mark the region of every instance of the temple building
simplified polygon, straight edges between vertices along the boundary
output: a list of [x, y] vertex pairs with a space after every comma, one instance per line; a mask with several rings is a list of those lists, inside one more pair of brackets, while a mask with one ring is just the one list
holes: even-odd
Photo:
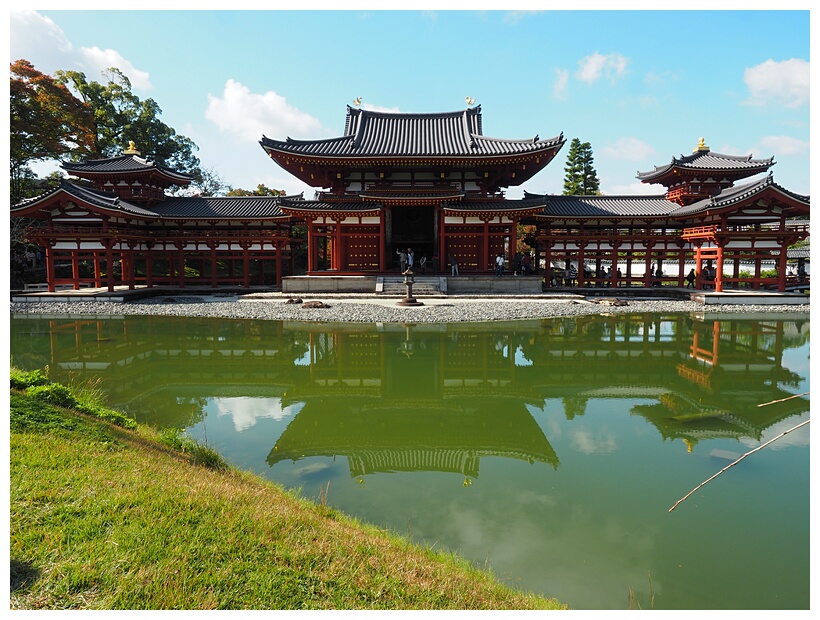
[[[504, 139], [484, 136], [481, 106], [445, 113], [387, 113], [348, 107], [342, 136], [316, 140], [276, 140], [263, 136], [259, 144], [275, 163], [316, 190], [315, 196], [241, 197], [180, 197], [167, 195], [167, 188], [189, 185], [191, 178], [148, 161], [131, 146], [121, 157], [63, 164], [63, 169], [87, 183], [63, 181], [59, 188], [13, 206], [10, 214], [42, 221], [26, 237], [45, 249], [49, 291], [58, 285], [107, 287], [124, 286], [279, 286], [294, 273], [294, 249], [302, 240], [294, 236], [293, 223], [306, 225], [307, 276], [381, 276], [400, 273], [398, 252], [413, 249], [416, 266], [426, 257], [425, 271], [435, 275], [451, 274], [451, 263], [457, 262], [459, 275], [492, 275], [495, 257], [501, 255], [509, 269], [525, 231], [532, 262], [545, 286], [685, 286], [685, 266], [694, 262], [698, 288], [748, 287], [786, 289], [787, 247], [808, 237], [809, 196], [796, 195], [775, 183], [769, 170], [775, 160], [717, 154], [701, 141], [692, 153], [637, 175], [640, 181], [666, 188], [654, 196], [572, 196], [524, 193], [522, 199], [506, 199], [505, 190], [525, 183], [554, 159], [566, 141], [561, 133], [552, 138]], [[763, 274], [763, 266], [775, 260], [777, 276]], [[674, 265], [675, 274], [666, 276], [663, 265]], [[578, 276], [565, 277], [572, 266]]]

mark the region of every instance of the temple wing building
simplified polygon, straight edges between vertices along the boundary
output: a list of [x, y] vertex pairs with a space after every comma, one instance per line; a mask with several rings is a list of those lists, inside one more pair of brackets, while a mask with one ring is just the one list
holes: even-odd
[[[63, 182], [59, 188], [12, 206], [10, 215], [39, 219], [26, 238], [45, 249], [49, 291], [58, 286], [179, 286], [282, 286], [283, 278], [295, 275], [294, 248], [306, 242], [306, 274], [316, 276], [374, 276], [401, 272], [400, 252], [413, 252], [415, 264], [431, 274], [491, 275], [499, 254], [508, 268], [522, 252], [546, 286], [685, 286], [686, 269], [692, 267], [697, 275], [693, 288], [747, 287], [786, 290], [788, 247], [808, 237], [810, 199], [777, 185], [769, 171], [775, 160], [717, 154], [701, 141], [692, 153], [636, 176], [641, 182], [662, 185], [667, 191], [653, 195], [572, 196], [524, 193], [521, 199], [507, 199], [503, 190], [523, 184], [553, 160], [565, 142], [562, 133], [552, 138], [503, 139], [484, 136], [481, 106], [445, 113], [405, 113], [377, 112], [348, 106], [343, 136], [316, 140], [276, 140], [263, 136], [259, 144], [277, 165], [316, 189], [315, 196], [182, 197], [167, 195], [169, 187], [186, 187], [193, 179], [140, 157], [133, 145], [118, 158], [63, 164], [63, 169], [85, 182]], [[306, 225], [306, 239], [294, 234], [294, 223]], [[777, 274], [763, 272], [772, 263]]]

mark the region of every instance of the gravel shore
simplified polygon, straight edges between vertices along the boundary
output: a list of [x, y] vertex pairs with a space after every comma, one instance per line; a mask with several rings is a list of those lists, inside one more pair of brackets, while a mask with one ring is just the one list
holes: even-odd
[[11, 314], [76, 315], [154, 315], [322, 322], [437, 323], [502, 321], [603, 314], [663, 312], [708, 313], [804, 314], [808, 317], [811, 305], [709, 305], [688, 301], [666, 300], [623, 300], [624, 305], [615, 305], [583, 299], [558, 300], [554, 299], [490, 298], [449, 298], [419, 299], [424, 306], [402, 307], [397, 305], [398, 299], [369, 298], [335, 299], [323, 297], [307, 298], [303, 301], [322, 301], [328, 308], [306, 308], [303, 304], [287, 303], [287, 297], [252, 299], [199, 296], [176, 296], [172, 297], [158, 297], [122, 303], [86, 301], [29, 303], [11, 303]]

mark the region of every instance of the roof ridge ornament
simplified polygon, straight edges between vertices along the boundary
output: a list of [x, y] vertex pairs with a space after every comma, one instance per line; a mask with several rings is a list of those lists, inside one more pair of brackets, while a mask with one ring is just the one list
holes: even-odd
[[468, 95], [468, 96], [465, 97], [465, 99], [467, 106], [468, 107], [472, 106], [475, 102], [476, 100]]
[[708, 152], [711, 150], [710, 147], [705, 144], [705, 140], [702, 136], [701, 138], [699, 138], [698, 146], [694, 149], [693, 148], [693, 153], [704, 152]]
[[128, 148], [123, 150], [123, 155], [133, 155], [140, 156], [140, 152], [136, 149], [134, 140], [130, 140], [128, 144]]

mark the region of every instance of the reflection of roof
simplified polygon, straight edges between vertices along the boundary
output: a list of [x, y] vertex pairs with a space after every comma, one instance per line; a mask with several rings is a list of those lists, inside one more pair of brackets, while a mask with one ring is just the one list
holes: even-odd
[[751, 155], [745, 156], [727, 155], [713, 152], [709, 150], [699, 150], [691, 154], [674, 159], [668, 164], [661, 166], [656, 166], [653, 171], [643, 172], [638, 172], [637, 178], [646, 181], [664, 176], [670, 171], [676, 168], [680, 168], [694, 171], [715, 172], [740, 171], [750, 174], [764, 171], [774, 164], [774, 158], [764, 159], [753, 159]]
[[542, 141], [536, 136], [530, 139], [519, 140], [497, 139], [483, 136], [480, 106], [459, 111], [443, 113], [410, 113], [378, 112], [348, 107], [345, 131], [342, 137], [314, 140], [296, 140], [289, 138], [283, 142], [263, 137], [260, 143], [264, 149], [310, 156], [356, 157], [425, 156], [497, 156], [530, 153], [559, 148], [565, 142], [562, 135]]
[[288, 426], [266, 459], [269, 465], [285, 460], [297, 460], [310, 456], [347, 455], [351, 460], [352, 475], [358, 475], [353, 468], [354, 461], [365, 471], [383, 471], [425, 469], [441, 471], [461, 471], [470, 460], [482, 456], [497, 456], [550, 463], [556, 469], [558, 458], [537, 423], [523, 406], [509, 410], [509, 401], [497, 398], [498, 406], [485, 406], [481, 409], [460, 410], [455, 406], [425, 408], [421, 403], [410, 415], [405, 407], [393, 410], [382, 407], [358, 407], [356, 402], [346, 401], [347, 409], [340, 409], [338, 401], [327, 399], [310, 400]]

